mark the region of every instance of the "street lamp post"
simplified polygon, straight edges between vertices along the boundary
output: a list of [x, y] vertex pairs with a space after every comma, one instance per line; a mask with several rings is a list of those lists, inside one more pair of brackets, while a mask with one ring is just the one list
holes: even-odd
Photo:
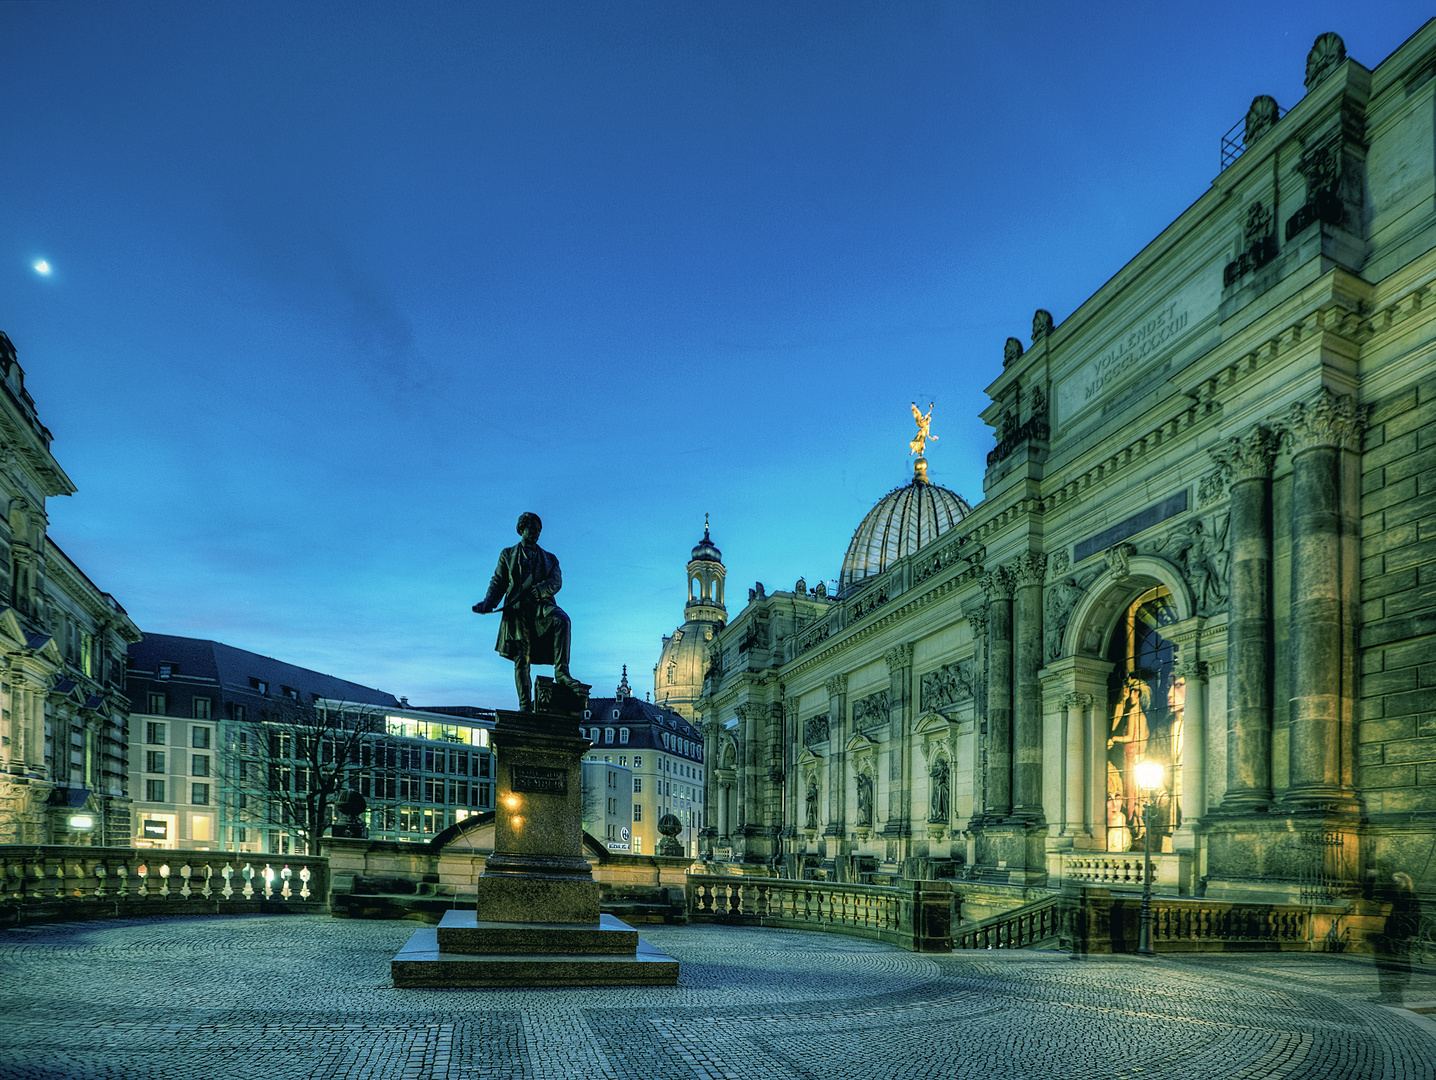
[[1163, 767], [1160, 762], [1150, 759], [1145, 759], [1136, 765], [1138, 787], [1144, 794], [1143, 824], [1144, 848], [1143, 888], [1140, 911], [1140, 924], [1138, 954], [1146, 956], [1155, 956], [1152, 941], [1151, 881], [1152, 875], [1151, 848], [1151, 827], [1159, 789], [1163, 778]]

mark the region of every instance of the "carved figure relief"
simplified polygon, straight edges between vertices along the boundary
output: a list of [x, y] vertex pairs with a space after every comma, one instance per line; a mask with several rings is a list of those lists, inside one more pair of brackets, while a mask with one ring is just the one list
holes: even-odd
[[1243, 237], [1247, 245], [1251, 245], [1268, 235], [1272, 230], [1272, 212], [1259, 200], [1252, 203], [1248, 210], [1243, 229]]
[[810, 747], [827, 743], [830, 738], [829, 718], [827, 714], [809, 718], [804, 725], [804, 744]]
[[[1044, 618], [1043, 622], [1045, 654], [1048, 660], [1055, 660], [1061, 655], [1062, 643], [1066, 628], [1075, 605], [1085, 588], [1075, 577], [1069, 576], [1059, 580], [1048, 588], [1044, 602]], [[1088, 574], [1086, 583], [1090, 583], [1092, 575]]]
[[1199, 519], [1193, 519], [1171, 534], [1170, 541], [1172, 547], [1170, 558], [1181, 570], [1191, 590], [1197, 615], [1208, 616], [1225, 607], [1227, 600], [1227, 581], [1228, 555], [1226, 548], [1229, 515], [1224, 515], [1210, 532]]
[[888, 689], [883, 689], [853, 702], [853, 720], [855, 729], [862, 730], [870, 726], [879, 726], [887, 723], [890, 718], [890, 699]]
[[933, 671], [923, 674], [920, 681], [920, 709], [945, 715], [961, 704], [974, 700], [975, 696], [973, 681], [972, 660], [966, 660], [944, 665]]
[[1221, 499], [1226, 494], [1226, 484], [1220, 471], [1216, 471], [1207, 474], [1200, 479], [1198, 486], [1197, 497], [1198, 505], [1204, 507]]

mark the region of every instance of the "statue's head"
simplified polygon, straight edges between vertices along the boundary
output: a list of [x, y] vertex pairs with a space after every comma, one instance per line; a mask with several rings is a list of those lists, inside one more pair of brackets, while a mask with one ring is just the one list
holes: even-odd
[[536, 513], [526, 512], [519, 516], [516, 529], [519, 535], [529, 542], [536, 542], [542, 529], [542, 521]]

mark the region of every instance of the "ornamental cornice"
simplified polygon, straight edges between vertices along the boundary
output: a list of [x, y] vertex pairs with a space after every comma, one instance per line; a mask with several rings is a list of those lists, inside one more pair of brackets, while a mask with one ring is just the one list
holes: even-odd
[[1278, 445], [1278, 436], [1271, 428], [1263, 424], [1256, 424], [1240, 436], [1232, 436], [1223, 445], [1211, 449], [1209, 453], [1228, 483], [1271, 478]]
[[1277, 428], [1286, 440], [1293, 456], [1315, 449], [1326, 448], [1358, 451], [1369, 406], [1359, 405], [1351, 395], [1339, 395], [1324, 387], [1309, 401], [1293, 403]]
[[980, 568], [969, 567], [955, 575], [934, 584], [919, 592], [915, 589], [901, 595], [879, 616], [856, 627], [846, 627], [820, 650], [815, 649], [796, 657], [783, 670], [785, 679], [795, 679], [834, 660], [850, 648], [881, 634], [921, 608], [943, 599], [961, 588], [977, 585], [982, 573]]

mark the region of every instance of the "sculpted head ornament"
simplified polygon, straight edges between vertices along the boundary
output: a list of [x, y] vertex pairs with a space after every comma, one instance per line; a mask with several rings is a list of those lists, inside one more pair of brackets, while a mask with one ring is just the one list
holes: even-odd
[[1245, 121], [1245, 144], [1249, 147], [1275, 124], [1279, 115], [1279, 106], [1275, 99], [1269, 95], [1258, 95], [1251, 103]]

